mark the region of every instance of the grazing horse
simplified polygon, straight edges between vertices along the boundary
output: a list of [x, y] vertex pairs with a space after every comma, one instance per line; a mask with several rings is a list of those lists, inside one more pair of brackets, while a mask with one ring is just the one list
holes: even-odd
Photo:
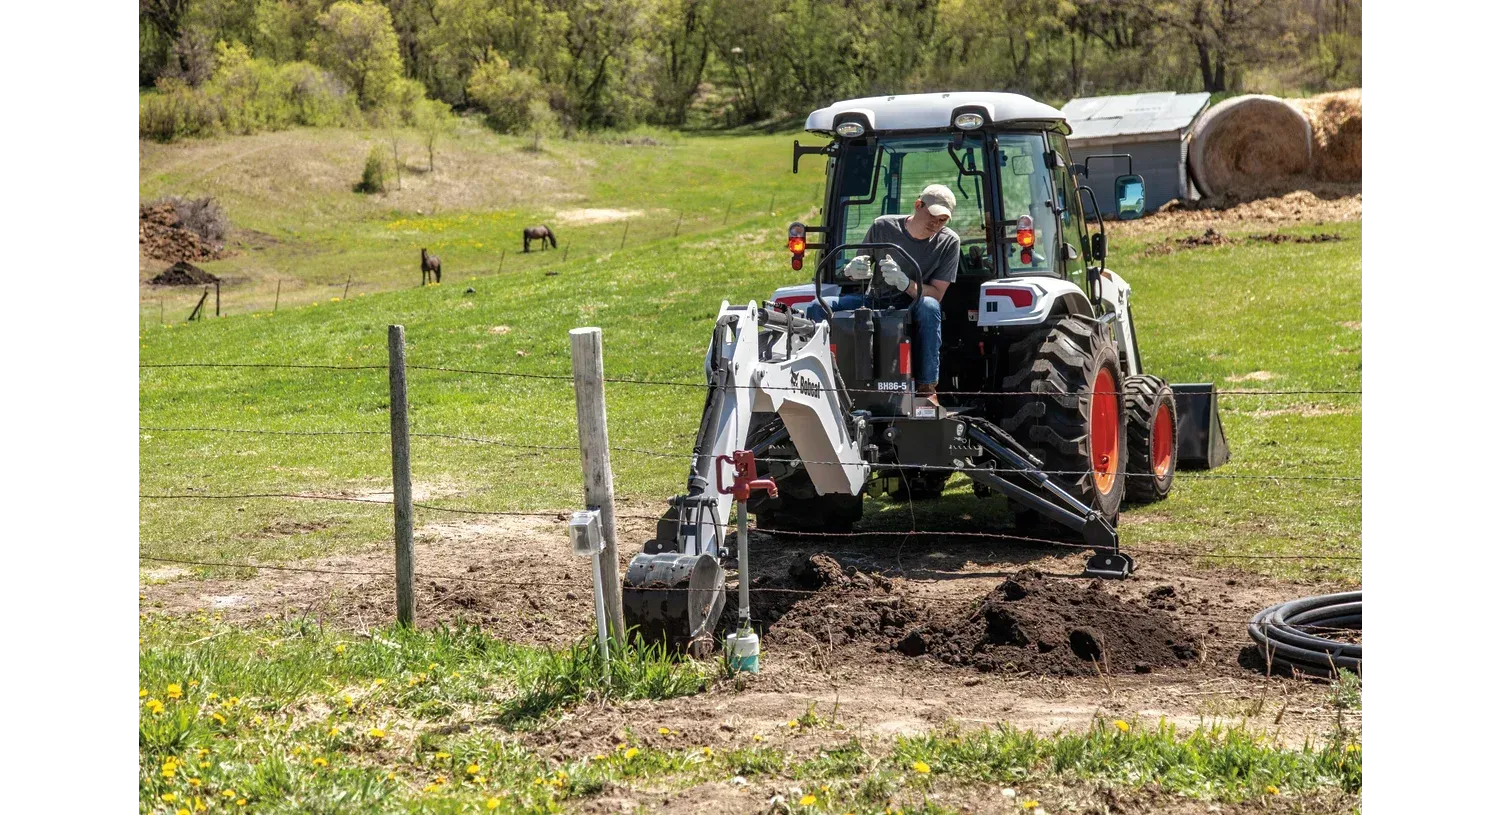
[[434, 282], [441, 284], [441, 262], [438, 256], [430, 254], [426, 248], [421, 248], [421, 257], [422, 284], [425, 285], [429, 282], [429, 274]]
[[554, 232], [544, 224], [523, 229], [523, 252], [529, 252], [531, 240], [541, 240], [543, 249], [547, 248], [547, 243], [550, 242], [552, 248], [557, 248], [557, 241]]

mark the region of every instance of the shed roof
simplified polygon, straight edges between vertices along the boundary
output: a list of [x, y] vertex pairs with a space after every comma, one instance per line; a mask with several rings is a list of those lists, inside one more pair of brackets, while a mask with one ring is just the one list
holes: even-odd
[[1068, 102], [1062, 110], [1073, 130], [1071, 140], [1100, 139], [1153, 134], [1174, 134], [1181, 138], [1207, 106], [1210, 96], [1207, 92], [1180, 94], [1172, 92], [1158, 92], [1127, 95], [1077, 98]]

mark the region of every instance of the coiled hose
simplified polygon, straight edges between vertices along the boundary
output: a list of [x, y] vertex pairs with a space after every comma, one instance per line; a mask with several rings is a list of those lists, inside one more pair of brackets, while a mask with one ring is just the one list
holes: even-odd
[[1260, 647], [1262, 655], [1270, 666], [1317, 676], [1333, 676], [1339, 668], [1359, 672], [1361, 665], [1361, 645], [1319, 636], [1337, 630], [1360, 631], [1362, 624], [1362, 592], [1355, 591], [1302, 598], [1267, 608], [1256, 615], [1249, 624], [1249, 635]]

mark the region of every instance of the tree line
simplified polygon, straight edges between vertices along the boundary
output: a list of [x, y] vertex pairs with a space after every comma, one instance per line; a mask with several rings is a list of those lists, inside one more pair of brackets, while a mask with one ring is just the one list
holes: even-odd
[[450, 108], [481, 112], [502, 132], [656, 125], [670, 127], [734, 126], [807, 111], [843, 97], [936, 90], [1010, 89], [1058, 104], [1073, 96], [1152, 90], [1312, 92], [1360, 84], [1360, 0], [140, 0], [139, 32], [142, 134], [162, 139], [214, 130], [249, 132], [257, 129], [378, 119], [413, 124], [441, 120]]

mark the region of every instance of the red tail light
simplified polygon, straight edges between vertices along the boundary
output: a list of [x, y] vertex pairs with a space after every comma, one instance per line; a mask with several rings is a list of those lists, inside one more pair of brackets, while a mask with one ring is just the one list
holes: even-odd
[[792, 255], [791, 263], [793, 270], [801, 270], [806, 249], [806, 228], [801, 222], [793, 222], [788, 228], [788, 248]]
[[788, 239], [788, 249], [794, 254], [804, 254], [806, 247], [806, 243], [805, 238], [794, 237]]
[[1034, 293], [1030, 289], [1022, 288], [988, 288], [983, 291], [986, 296], [997, 297], [1004, 297], [1010, 300], [1015, 308], [1026, 308], [1032, 306], [1035, 301]]
[[1017, 224], [1016, 243], [1024, 249], [1030, 248], [1034, 246], [1036, 241], [1033, 219], [1028, 215], [1020, 215], [1017, 220]]

